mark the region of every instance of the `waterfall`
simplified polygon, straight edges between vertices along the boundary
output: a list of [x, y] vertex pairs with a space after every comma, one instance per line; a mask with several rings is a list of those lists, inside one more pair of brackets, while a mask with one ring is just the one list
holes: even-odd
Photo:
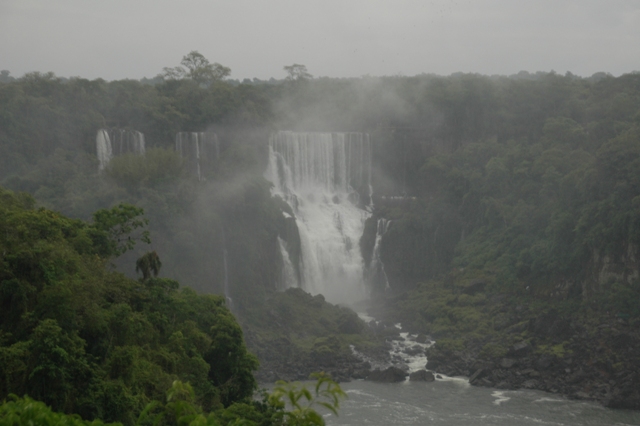
[[[364, 264], [358, 243], [363, 231], [365, 219], [371, 214], [364, 208], [371, 204], [370, 193], [371, 171], [371, 147], [368, 135], [360, 133], [297, 133], [288, 131], [275, 133], [269, 140], [269, 163], [265, 177], [274, 184], [273, 194], [281, 197], [292, 207], [299, 232], [300, 248], [300, 278], [289, 272], [285, 274], [285, 287], [299, 286], [314, 294], [322, 294], [333, 303], [348, 303], [360, 300], [367, 296], [362, 273]], [[286, 244], [281, 244], [281, 249], [286, 251]]]
[[114, 128], [108, 129], [104, 128], [98, 130], [96, 138], [96, 150], [99, 163], [99, 170], [103, 170], [113, 157], [127, 153], [131, 153], [141, 155], [145, 155], [145, 141], [144, 134], [138, 131], [126, 129], [120, 129]]
[[197, 176], [200, 181], [204, 180], [205, 171], [209, 168], [212, 161], [219, 159], [219, 141], [217, 135], [212, 132], [179, 132], [176, 136], [176, 150], [187, 162], [187, 166], [193, 175]]
[[99, 170], [103, 170], [112, 158], [112, 153], [110, 137], [106, 129], [100, 129], [97, 134], [96, 141], [96, 147], [97, 155], [99, 162]]
[[283, 261], [283, 266], [281, 279], [280, 284], [280, 289], [283, 290], [291, 286], [291, 284], [299, 282], [298, 281], [295, 268], [291, 259], [287, 248], [287, 244], [282, 238], [278, 237], [278, 244], [279, 248]]
[[223, 247], [223, 256], [224, 278], [224, 291], [225, 299], [228, 305], [229, 309], [232, 309], [233, 305], [232, 297], [231, 299], [230, 295], [229, 284], [228, 261], [228, 253], [224, 228], [221, 228], [222, 241]]
[[388, 230], [392, 222], [391, 220], [380, 218], [377, 223], [376, 237], [372, 254], [370, 265], [367, 272], [367, 277], [373, 288], [388, 290], [389, 286], [388, 278], [385, 271], [383, 263], [380, 256], [380, 244], [383, 236]]

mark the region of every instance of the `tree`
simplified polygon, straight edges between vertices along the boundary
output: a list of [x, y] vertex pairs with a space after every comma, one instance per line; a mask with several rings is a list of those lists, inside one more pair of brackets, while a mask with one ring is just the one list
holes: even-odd
[[[91, 234], [94, 245], [100, 248], [100, 254], [107, 256], [118, 256], [133, 248], [138, 239], [148, 244], [150, 243], [149, 232], [143, 229], [147, 226], [148, 220], [142, 217], [144, 213], [143, 209], [125, 203], [122, 203], [110, 209], [103, 209], [96, 211], [93, 215], [94, 222], [93, 227], [97, 232]], [[142, 229], [135, 235], [131, 236], [138, 228]]]
[[347, 397], [345, 393], [336, 382], [331, 379], [331, 377], [323, 373], [314, 373], [310, 375], [316, 382], [313, 393], [308, 390], [305, 385], [298, 383], [288, 383], [281, 381], [276, 382], [276, 386], [269, 397], [269, 402], [274, 406], [284, 407], [287, 403], [291, 410], [284, 413], [287, 420], [286, 424], [291, 425], [314, 425], [321, 426], [325, 425], [324, 418], [316, 411], [315, 407], [322, 407], [328, 410], [337, 416], [337, 411], [339, 408], [340, 400]]
[[1, 70], [0, 73], [0, 83], [7, 83], [15, 80], [14, 78], [10, 76], [10, 72], [7, 70]]
[[183, 57], [181, 63], [185, 68], [179, 66], [173, 68], [163, 67], [163, 76], [167, 79], [191, 79], [200, 85], [207, 86], [216, 81], [220, 81], [231, 74], [231, 69], [218, 63], [211, 63], [201, 54], [197, 51], [192, 51]]
[[159, 257], [155, 251], [150, 251], [152, 252], [148, 252], [139, 258], [136, 262], [136, 272], [142, 272], [143, 276], [143, 281], [147, 280], [151, 277], [151, 273], [153, 273], [154, 277], [157, 277], [162, 266], [162, 264]]
[[307, 66], [295, 63], [289, 66], [284, 66], [283, 68], [288, 74], [286, 78], [287, 81], [301, 81], [308, 80], [314, 77], [307, 71]]

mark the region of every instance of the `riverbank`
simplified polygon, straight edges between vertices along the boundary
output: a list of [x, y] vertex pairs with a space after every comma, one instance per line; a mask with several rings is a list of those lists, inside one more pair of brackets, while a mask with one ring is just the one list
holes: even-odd
[[[487, 341], [469, 339], [464, 341], [464, 348], [460, 350], [440, 349], [437, 344], [428, 350], [428, 369], [450, 375], [463, 375], [469, 377], [469, 382], [475, 386], [494, 387], [500, 389], [535, 389], [563, 395], [573, 399], [596, 401], [609, 408], [640, 409], [640, 376], [637, 371], [640, 366], [640, 334], [637, 327], [624, 320], [612, 318], [602, 321], [597, 327], [585, 327], [577, 321], [569, 321], [556, 314], [546, 315], [506, 330], [505, 334], [527, 332], [530, 337], [508, 347], [505, 354], [501, 349], [493, 355], [484, 349], [490, 344], [499, 349], [509, 337]], [[568, 335], [560, 337], [561, 332]]]
[[[595, 401], [609, 408], [640, 409], [640, 328], [637, 320], [564, 306], [533, 302], [504, 295], [487, 296], [479, 292], [456, 293], [430, 287], [424, 293], [391, 295], [373, 302], [367, 309], [372, 316], [363, 319], [350, 309], [327, 303], [322, 296], [312, 296], [297, 288], [274, 295], [250, 317], [240, 317], [249, 349], [258, 356], [261, 365], [255, 376], [259, 382], [307, 380], [312, 372], [324, 371], [340, 382], [361, 379], [386, 382], [403, 381], [410, 373], [425, 368], [436, 374], [468, 377], [471, 385], [506, 390], [528, 389], [545, 391], [579, 400]], [[422, 367], [408, 366], [408, 359], [424, 355], [429, 362], [422, 361]], [[427, 345], [433, 339], [436, 345]]]
[[407, 331], [428, 334], [436, 340], [436, 344], [427, 349], [428, 370], [450, 376], [467, 376], [471, 385], [508, 390], [523, 389], [540, 390], [580, 400], [595, 401], [609, 408], [640, 409], [640, 320], [572, 306], [523, 299], [505, 295], [487, 296], [479, 292], [463, 294], [430, 287], [410, 295], [406, 293], [388, 297], [373, 304], [370, 313], [384, 320], [401, 322]]

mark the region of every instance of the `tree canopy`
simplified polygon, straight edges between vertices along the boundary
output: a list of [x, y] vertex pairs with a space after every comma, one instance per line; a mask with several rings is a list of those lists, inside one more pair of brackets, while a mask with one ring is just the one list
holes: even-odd
[[183, 67], [178, 66], [173, 68], [164, 67], [162, 76], [166, 79], [182, 79], [187, 78], [192, 80], [202, 86], [208, 86], [227, 77], [231, 74], [231, 69], [218, 63], [210, 63], [203, 55], [196, 51], [192, 51], [183, 57], [181, 63]]

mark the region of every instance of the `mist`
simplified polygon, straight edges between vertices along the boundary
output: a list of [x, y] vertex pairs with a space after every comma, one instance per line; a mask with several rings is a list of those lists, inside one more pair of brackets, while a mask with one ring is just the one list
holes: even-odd
[[[99, 383], [123, 382], [117, 396], [136, 389], [136, 398], [151, 400], [135, 375], [124, 377], [115, 365], [151, 365], [166, 380], [152, 389], [165, 396], [168, 378], [193, 381], [199, 413], [250, 400], [240, 398], [223, 402], [224, 385], [244, 379], [243, 395], [253, 392], [256, 382], [307, 380], [311, 372], [325, 371], [338, 381], [355, 380], [355, 390], [379, 399], [391, 388], [366, 382], [418, 382], [406, 384], [413, 396], [430, 387], [453, 402], [452, 383], [464, 383], [465, 395], [482, 411], [505, 408], [509, 420], [519, 415], [545, 422], [558, 419], [531, 402], [534, 390], [634, 411], [640, 407], [637, 367], [640, 344], [639, 328], [640, 75], [628, 61], [639, 15], [635, 7], [615, 2], [606, 9], [594, 3], [561, 2], [550, 17], [547, 4], [402, 3], [403, 7], [369, 3], [255, 6], [242, 16], [266, 35], [258, 42], [239, 35], [221, 23], [236, 5], [221, 5], [208, 24], [175, 26], [166, 4], [148, 11], [155, 23], [183, 29], [154, 42], [166, 44], [162, 51], [147, 49], [153, 30], [123, 46], [119, 33], [83, 56], [83, 61], [66, 61], [85, 77], [57, 77], [66, 49], [41, 52], [50, 45], [89, 49], [66, 41], [77, 30], [59, 31], [32, 50], [33, 63], [16, 54], [15, 47], [5, 57], [16, 64], [16, 76], [32, 65], [56, 72], [30, 72], [18, 78], [4, 71], [0, 80], [0, 184], [4, 225], [0, 333], [26, 330], [8, 344], [31, 348], [36, 322], [51, 321], [75, 339], [79, 359], [86, 353], [105, 364]], [[129, 331], [134, 338], [95, 337], [100, 345], [84, 345], [105, 328], [114, 333], [125, 310], [178, 357], [179, 363], [146, 352], [140, 331]], [[61, 23], [71, 24], [91, 12], [99, 30], [104, 23], [133, 23], [146, 5], [128, 5], [130, 14], [71, 2]], [[73, 289], [95, 288], [105, 320], [79, 333], [64, 312], [77, 312], [91, 296]], [[244, 360], [243, 377], [217, 382], [218, 362], [231, 359], [218, 350], [229, 335]], [[57, 17], [58, 9], [37, 2], [1, 6], [18, 22], [30, 13], [41, 24], [45, 12]], [[217, 50], [182, 45], [214, 35], [230, 42]], [[299, 19], [264, 23], [284, 6]], [[29, 388], [10, 375], [0, 394]], [[510, 405], [495, 392], [517, 390], [524, 400]], [[98, 391], [86, 403], [98, 413], [104, 399]], [[611, 38], [594, 40], [595, 28], [608, 28]], [[621, 415], [621, 422], [636, 422], [637, 411]], [[20, 246], [15, 235], [25, 235], [31, 245]], [[11, 264], [14, 251], [28, 260]], [[190, 5], [178, 20], [189, 21]]]

